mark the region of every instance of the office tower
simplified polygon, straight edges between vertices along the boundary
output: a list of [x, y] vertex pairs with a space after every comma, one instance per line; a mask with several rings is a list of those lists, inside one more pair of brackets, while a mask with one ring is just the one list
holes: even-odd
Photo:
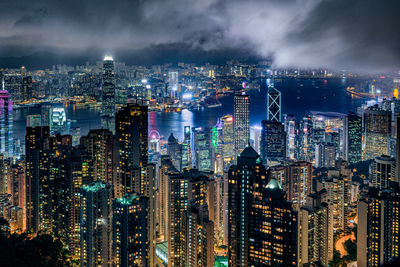
[[6, 157], [13, 157], [13, 104], [10, 96], [7, 91], [1, 89], [0, 94], [0, 154], [2, 154]]
[[357, 266], [363, 267], [370, 266], [380, 266], [400, 256], [399, 251], [400, 241], [399, 237], [400, 209], [400, 197], [398, 191], [386, 190], [382, 190], [370, 187], [368, 193], [363, 196], [358, 202], [357, 207], [358, 220], [357, 231]]
[[274, 88], [273, 84], [270, 84], [268, 88], [267, 101], [267, 105], [268, 109], [267, 118], [268, 121], [277, 122], [281, 122], [281, 92]]
[[388, 154], [388, 142], [391, 132], [391, 112], [382, 110], [376, 106], [368, 107], [364, 112], [363, 117], [363, 160], [372, 159], [379, 156]]
[[32, 76], [24, 76], [22, 80], [22, 99], [23, 101], [27, 101], [33, 97], [33, 89], [32, 80]]
[[187, 239], [187, 262], [188, 266], [200, 267], [201, 266], [214, 266], [214, 223], [209, 219], [208, 214], [208, 209], [207, 205], [197, 206], [199, 205], [189, 205], [188, 210], [185, 215], [186, 225], [187, 225], [184, 233]]
[[12, 96], [15, 101], [23, 100], [22, 99], [22, 81], [23, 77], [20, 73], [16, 73], [14, 74], [4, 74], [2, 81], [2, 90], [4, 91], [8, 91]]
[[52, 109], [51, 105], [41, 105], [41, 126], [49, 126], [50, 128], [50, 116]]
[[299, 253], [298, 257], [300, 266], [308, 264], [320, 264], [323, 266], [328, 266], [333, 257], [334, 244], [333, 231], [333, 221], [331, 207], [327, 202], [327, 191], [324, 189], [316, 193], [310, 194], [307, 199], [307, 204], [299, 209], [299, 230], [298, 245]]
[[316, 145], [315, 150], [315, 167], [318, 168], [327, 168], [334, 167], [335, 165], [336, 153], [336, 149], [334, 145], [330, 143], [320, 143]]
[[261, 150], [260, 146], [261, 141], [262, 127], [257, 125], [250, 127], [250, 144], [253, 146], [257, 153], [261, 154]]
[[65, 131], [66, 127], [66, 121], [67, 121], [65, 109], [63, 107], [57, 108], [52, 108], [50, 114], [50, 119], [49, 123], [50, 128], [50, 132], [53, 134], [58, 133], [56, 132], [62, 133]]
[[45, 147], [45, 141], [50, 137], [50, 131], [48, 126], [43, 127], [37, 127], [33, 128], [29, 127], [26, 128], [25, 147], [26, 155], [26, 164], [25, 168], [26, 172], [26, 218], [27, 230], [32, 232], [37, 233], [39, 229], [39, 201], [39, 193], [40, 171], [40, 157]]
[[399, 182], [395, 180], [395, 175], [396, 161], [395, 159], [388, 156], [383, 155], [380, 157], [375, 158], [373, 163], [372, 166], [372, 182], [374, 187], [381, 189], [389, 188], [391, 183], [394, 182]]
[[190, 126], [184, 126], [184, 143], [185, 143], [190, 145], [191, 141], [191, 137]]
[[149, 251], [148, 228], [148, 212], [149, 210], [147, 198], [133, 193], [130, 193], [121, 198], [114, 199], [113, 204], [113, 212], [112, 221], [113, 231], [112, 240], [113, 264], [116, 266], [141, 266], [145, 267], [149, 266]]
[[286, 133], [284, 132], [284, 128], [283, 124], [279, 121], [267, 121], [262, 121], [261, 142], [260, 141], [261, 147], [261, 157], [264, 163], [268, 166], [274, 165], [278, 164], [282, 162], [286, 159]]
[[146, 174], [148, 162], [148, 107], [137, 104], [129, 104], [116, 113], [116, 140], [117, 158], [121, 173], [120, 174], [122, 195], [129, 192], [143, 193], [144, 188], [146, 181], [147, 174]]
[[238, 155], [243, 151], [250, 141], [249, 123], [250, 103], [250, 99], [248, 95], [238, 95], [238, 94], [234, 96], [234, 154], [234, 160], [236, 160]]
[[225, 165], [229, 164], [233, 160], [234, 156], [234, 120], [232, 115], [226, 115], [222, 117], [221, 116], [220, 121], [222, 129], [222, 157]]
[[349, 164], [357, 163], [357, 162], [361, 161], [362, 151], [362, 118], [353, 113], [351, 113], [344, 118], [344, 159], [349, 162]]
[[111, 186], [103, 182], [95, 182], [81, 188], [81, 225], [80, 229], [81, 247], [81, 253], [80, 266], [110, 266], [112, 262], [111, 248], [112, 240], [112, 214], [111, 203], [112, 193]]
[[90, 157], [93, 165], [93, 181], [101, 181], [111, 183], [114, 181], [116, 159], [115, 150], [115, 141], [111, 131], [107, 129], [97, 129], [95, 130], [90, 130], [87, 136], [81, 137], [81, 146], [83, 147]]
[[290, 114], [291, 115], [285, 115], [284, 118], [284, 130], [286, 133], [286, 157], [292, 160], [296, 159], [295, 158], [296, 142], [296, 120], [295, 116]]
[[167, 146], [167, 153], [170, 157], [175, 167], [180, 171], [182, 170], [181, 162], [182, 158], [181, 148], [182, 150], [181, 144], [179, 144], [177, 139], [174, 137], [172, 133], [171, 133], [168, 139]]
[[179, 89], [178, 86], [179, 81], [178, 76], [178, 72], [176, 71], [170, 71], [168, 74], [168, 79], [170, 95], [173, 98], [177, 96], [178, 90]]
[[298, 210], [306, 204], [307, 196], [313, 192], [313, 185], [312, 176], [313, 168], [311, 163], [303, 161], [288, 161], [285, 165], [275, 166], [270, 169], [271, 177], [276, 179], [282, 186], [282, 187], [285, 192], [285, 196], [288, 201], [292, 202], [295, 209]]
[[193, 135], [194, 165], [198, 170], [203, 171], [213, 170], [211, 159], [211, 151], [210, 139], [209, 135], [207, 131], [200, 127], [193, 129]]
[[115, 114], [116, 110], [115, 106], [116, 102], [115, 97], [115, 89], [114, 64], [113, 58], [109, 56], [105, 56], [103, 63], [103, 69], [102, 92], [102, 101], [101, 120], [101, 124], [103, 129], [108, 129], [114, 133], [115, 131]]
[[27, 115], [26, 118], [26, 127], [32, 127], [32, 128], [41, 126], [41, 115]]

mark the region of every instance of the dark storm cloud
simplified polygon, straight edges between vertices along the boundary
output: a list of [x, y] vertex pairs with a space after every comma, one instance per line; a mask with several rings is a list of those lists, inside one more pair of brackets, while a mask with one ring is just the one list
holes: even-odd
[[343, 68], [354, 68], [362, 70], [376, 71], [397, 69], [400, 64], [400, 24], [397, 13], [400, 8], [400, 1], [392, 0], [379, 1], [375, 0], [192, 0], [116, 0], [112, 1], [98, 0], [35, 0], [6, 0], [0, 2], [0, 9], [4, 15], [0, 16], [0, 56], [25, 55], [39, 51], [45, 51], [69, 53], [113, 53], [125, 55], [134, 54], [138, 51], [146, 51], [151, 56], [166, 47], [171, 51], [179, 52], [179, 48], [184, 48], [193, 55], [231, 51], [246, 53], [260, 57], [273, 56], [276, 66], [298, 66], [302, 67], [319, 66]]

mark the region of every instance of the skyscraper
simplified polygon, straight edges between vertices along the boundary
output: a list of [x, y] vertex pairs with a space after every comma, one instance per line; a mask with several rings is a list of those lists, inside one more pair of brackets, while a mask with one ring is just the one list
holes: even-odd
[[236, 94], [234, 97], [234, 149], [235, 153], [234, 160], [236, 160], [238, 155], [242, 152], [245, 147], [249, 144], [250, 140], [249, 114], [250, 112], [250, 99], [248, 95], [243, 95]]
[[194, 205], [189, 205], [188, 210], [185, 215], [186, 224], [186, 228], [184, 233], [187, 239], [188, 244], [187, 247], [188, 266], [200, 267], [201, 266], [214, 266], [214, 224], [209, 218], [207, 205], [200, 206], [193, 204]]
[[211, 150], [210, 137], [207, 131], [200, 127], [193, 129], [193, 139], [194, 161], [194, 165], [198, 170], [203, 171], [213, 170], [213, 166], [211, 160]]
[[116, 138], [117, 160], [120, 170], [120, 183], [122, 195], [129, 192], [143, 193], [143, 192], [147, 178], [148, 154], [148, 107], [137, 104], [129, 104], [116, 113]]
[[240, 154], [237, 160], [237, 165], [232, 165], [229, 170], [228, 177], [228, 256], [229, 266], [295, 266], [297, 261], [296, 259], [297, 251], [297, 214], [292, 209], [291, 203], [284, 199], [284, 193], [279, 184], [275, 179], [268, 180], [266, 170], [259, 156], [253, 148], [249, 146]]
[[[13, 157], [13, 104], [10, 96], [7, 91], [1, 90], [0, 93], [0, 154], [2, 154], [6, 157]], [[3, 82], [3, 88], [4, 90], [4, 80]]]
[[109, 183], [112, 183], [116, 174], [115, 171], [115, 155], [115, 141], [111, 131], [107, 129], [97, 129], [95, 130], [90, 130], [87, 136], [81, 137], [81, 144], [85, 149], [92, 161], [93, 165], [93, 181], [101, 181]]
[[111, 243], [112, 245], [112, 212], [111, 201], [112, 193], [111, 186], [103, 182], [95, 182], [87, 186], [82, 187], [81, 192], [81, 225], [80, 229], [81, 245], [81, 258], [80, 262], [81, 266], [110, 266], [112, 262]]
[[348, 161], [350, 165], [351, 164], [361, 161], [362, 151], [362, 118], [353, 113], [351, 113], [344, 118], [344, 159]]
[[45, 148], [45, 143], [46, 139], [50, 137], [50, 131], [48, 126], [43, 127], [37, 127], [33, 128], [29, 127], [26, 128], [25, 147], [26, 155], [26, 167], [25, 165], [26, 173], [26, 210], [27, 230], [36, 233], [39, 229], [39, 203], [40, 201], [39, 196], [40, 172], [40, 157], [42, 153]]
[[114, 67], [114, 62], [112, 57], [106, 56], [103, 62], [103, 70], [102, 93], [102, 101], [101, 120], [101, 124], [103, 129], [108, 129], [114, 133], [115, 131], [115, 113], [116, 111], [115, 106], [116, 102], [115, 98], [116, 90], [115, 86]]
[[112, 240], [113, 264], [117, 266], [132, 266], [149, 267], [149, 251], [148, 228], [148, 214], [149, 210], [147, 198], [132, 193], [120, 198], [114, 199], [113, 204], [113, 214], [112, 218], [113, 232]]
[[302, 266], [306, 264], [320, 264], [323, 266], [328, 266], [331, 259], [332, 261], [334, 248], [333, 228], [332, 207], [326, 201], [327, 196], [327, 191], [324, 189], [316, 193], [309, 195], [305, 206], [301, 207], [299, 213], [299, 238], [298, 242], [299, 252], [299, 265]]
[[282, 186], [282, 187], [285, 192], [285, 196], [288, 201], [292, 202], [295, 209], [298, 210], [306, 204], [307, 196], [313, 192], [313, 186], [312, 175], [313, 169], [311, 163], [303, 161], [289, 161], [284, 165], [272, 167], [270, 170], [271, 172], [271, 177], [276, 179]]
[[281, 92], [274, 88], [273, 84], [270, 84], [268, 88], [267, 101], [267, 109], [268, 107], [267, 116], [267, 120], [270, 121], [277, 122], [281, 122]]
[[263, 161], [266, 165], [274, 165], [278, 164], [282, 162], [286, 159], [286, 133], [284, 132], [284, 128], [283, 124], [279, 121], [267, 121], [262, 121], [261, 142], [261, 157]]
[[400, 241], [399, 237], [400, 211], [400, 197], [398, 192], [390, 190], [381, 190], [377, 188], [370, 187], [368, 193], [362, 196], [357, 205], [358, 222], [357, 229], [357, 266], [363, 267], [370, 266], [380, 266], [400, 256]]
[[386, 111], [376, 106], [372, 106], [365, 110], [363, 116], [363, 160], [373, 159], [374, 158], [383, 155], [388, 155], [388, 145], [389, 139], [391, 132], [391, 111]]
[[382, 156], [375, 158], [372, 167], [372, 182], [374, 187], [378, 188], [383, 190], [384, 189], [390, 188], [390, 183], [395, 182], [399, 183], [395, 179], [395, 172], [396, 160], [388, 156], [382, 155]]
[[333, 144], [329, 143], [320, 143], [315, 146], [315, 167], [318, 168], [328, 168], [333, 167], [335, 166], [336, 152], [335, 147]]
[[287, 136], [286, 141], [286, 149], [287, 151], [286, 156], [290, 159], [294, 160], [295, 158], [296, 152], [296, 119], [294, 115], [288, 115], [284, 117], [284, 121], [286, 136]]

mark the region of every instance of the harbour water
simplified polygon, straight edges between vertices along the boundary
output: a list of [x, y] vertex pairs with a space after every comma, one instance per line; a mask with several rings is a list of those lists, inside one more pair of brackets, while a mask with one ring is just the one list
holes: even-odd
[[[346, 91], [346, 86], [351, 86], [358, 81], [352, 80], [344, 80], [339, 78], [323, 79], [298, 79], [290, 78], [275, 83], [275, 87], [282, 92], [282, 114], [294, 114], [298, 119], [306, 115], [311, 111], [328, 111], [346, 113], [353, 111], [366, 100], [353, 98]], [[150, 112], [149, 117], [149, 131], [156, 130], [167, 139], [171, 132], [180, 139], [182, 139], [184, 126], [189, 125], [193, 127], [210, 127], [214, 125], [219, 117], [228, 114], [233, 114], [233, 95], [229, 95], [218, 99], [222, 104], [222, 106], [213, 108], [202, 108], [194, 111], [186, 110], [179, 112]], [[100, 109], [94, 109], [71, 106], [66, 106], [66, 111], [67, 119], [77, 121], [72, 124], [81, 128], [81, 134], [84, 135], [91, 129], [95, 129], [100, 128]], [[251, 105], [250, 116], [250, 121], [251, 125], [260, 125], [261, 121], [265, 119], [267, 115], [266, 98], [266, 90], [257, 90], [249, 92]], [[40, 108], [27, 108], [14, 111], [14, 134], [15, 138], [23, 139], [25, 134], [26, 121], [25, 116], [27, 115], [40, 113]]]

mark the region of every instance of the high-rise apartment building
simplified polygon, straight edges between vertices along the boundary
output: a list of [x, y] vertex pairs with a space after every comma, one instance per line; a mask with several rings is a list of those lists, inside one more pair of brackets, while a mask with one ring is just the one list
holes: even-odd
[[303, 161], [288, 161], [285, 165], [275, 166], [270, 169], [271, 177], [276, 179], [281, 185], [286, 194], [285, 195], [286, 199], [291, 202], [296, 210], [298, 210], [306, 204], [307, 196], [313, 192], [313, 187], [312, 176], [313, 168], [311, 163]]
[[103, 69], [102, 92], [102, 98], [101, 121], [101, 125], [103, 129], [108, 129], [114, 133], [115, 131], [115, 116], [116, 108], [115, 106], [116, 102], [115, 98], [116, 92], [114, 70], [114, 61], [112, 57], [106, 56], [103, 62]]
[[362, 196], [357, 205], [358, 222], [357, 229], [357, 266], [364, 267], [380, 266], [400, 256], [400, 235], [399, 231], [400, 217], [400, 196], [397, 190], [382, 190], [371, 187], [368, 193]]
[[137, 104], [128, 104], [127, 106], [122, 108], [116, 115], [116, 138], [117, 160], [120, 170], [118, 174], [119, 176], [119, 182], [113, 185], [121, 188], [121, 196], [129, 192], [143, 193], [147, 179], [148, 151], [148, 107]]
[[254, 149], [249, 146], [240, 154], [237, 160], [237, 164], [230, 167], [228, 175], [229, 182], [228, 189], [228, 261], [230, 266], [296, 266], [297, 258], [297, 214], [292, 208], [292, 204], [284, 199], [284, 192], [276, 180], [272, 179], [268, 182], [266, 170], [262, 162], [260, 157]]
[[113, 243], [112, 241], [113, 264], [117, 266], [127, 267], [132, 266], [149, 267], [149, 254], [148, 225], [148, 214], [149, 210], [148, 203], [148, 198], [131, 193], [119, 198], [113, 199], [113, 209], [112, 222], [113, 228], [112, 237]]
[[48, 126], [43, 127], [37, 127], [33, 128], [29, 127], [26, 128], [25, 147], [26, 155], [25, 165], [26, 175], [26, 218], [27, 230], [36, 233], [39, 231], [39, 223], [40, 219], [39, 214], [40, 195], [39, 191], [40, 177], [40, 158], [42, 153], [45, 148], [45, 141], [49, 138], [50, 134], [50, 130]]
[[95, 182], [82, 188], [80, 193], [81, 195], [81, 220], [80, 233], [81, 253], [80, 266], [111, 266], [112, 262], [112, 252], [111, 248], [112, 242], [112, 209], [111, 205], [112, 197], [112, 191], [111, 186], [103, 182]]
[[250, 97], [247, 95], [238, 95], [238, 94], [234, 96], [234, 154], [234, 160], [236, 160], [238, 155], [246, 148], [250, 141], [250, 128], [249, 124], [250, 102]]
[[300, 266], [308, 264], [320, 264], [323, 266], [328, 266], [333, 257], [334, 244], [333, 229], [332, 207], [327, 202], [327, 193], [325, 189], [309, 195], [307, 200], [307, 204], [300, 208], [299, 215], [298, 251], [299, 251], [298, 257]]

